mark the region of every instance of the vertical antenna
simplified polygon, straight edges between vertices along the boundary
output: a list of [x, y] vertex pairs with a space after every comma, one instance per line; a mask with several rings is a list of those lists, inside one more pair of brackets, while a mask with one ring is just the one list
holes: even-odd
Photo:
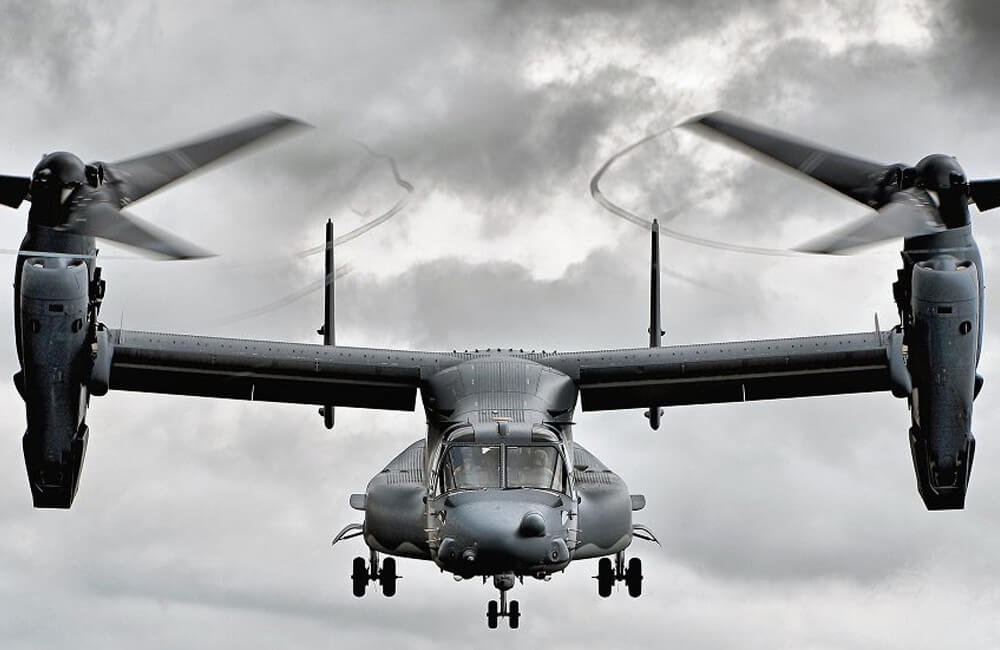
[[[658, 219], [653, 219], [651, 226], [651, 261], [650, 284], [650, 311], [649, 348], [657, 348], [661, 347], [662, 334], [666, 333], [662, 329], [660, 302], [660, 273], [659, 250], [659, 232]], [[659, 428], [661, 416], [663, 412], [659, 406], [654, 405], [649, 407], [645, 413], [650, 425], [651, 429], [655, 430]]]
[[334, 227], [332, 219], [328, 219], [326, 226], [325, 271], [324, 314], [324, 345], [335, 345], [334, 309], [335, 305], [335, 284], [334, 277], [335, 273], [334, 246]]
[[[334, 228], [332, 219], [328, 219], [326, 226], [325, 271], [324, 296], [324, 322], [318, 333], [322, 334], [324, 345], [335, 346], [335, 277], [334, 254]], [[319, 410], [324, 419], [324, 424], [328, 430], [334, 427], [334, 405], [326, 404]]]

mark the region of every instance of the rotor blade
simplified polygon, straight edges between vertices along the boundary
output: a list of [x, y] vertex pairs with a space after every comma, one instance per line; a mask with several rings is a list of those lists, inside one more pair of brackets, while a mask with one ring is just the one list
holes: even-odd
[[981, 212], [1000, 206], [1000, 179], [988, 179], [986, 180], [975, 180], [970, 182], [970, 194], [973, 201]]
[[0, 203], [16, 209], [27, 198], [30, 185], [30, 178], [24, 177], [0, 175]]
[[283, 130], [290, 131], [306, 127], [305, 123], [282, 115], [267, 113], [203, 136], [194, 140], [126, 160], [105, 164], [109, 181], [122, 183], [121, 191], [127, 202], [134, 202], [187, 175], [267, 136]]
[[102, 238], [126, 245], [160, 257], [172, 259], [193, 259], [213, 256], [214, 254], [143, 221], [133, 215], [117, 210], [107, 203], [98, 203], [89, 206], [74, 213], [74, 217], [66, 227], [70, 232]]
[[946, 226], [940, 222], [936, 208], [923, 191], [917, 192], [907, 190], [895, 194], [892, 201], [876, 213], [854, 221], [838, 229], [794, 249], [803, 252], [829, 254], [840, 254], [889, 239], [931, 234], [945, 230]]
[[735, 143], [766, 160], [778, 162], [812, 178], [857, 201], [873, 207], [881, 207], [876, 199], [876, 190], [890, 167], [834, 151], [795, 137], [757, 125], [722, 111], [697, 116], [681, 125], [692, 127], [704, 135], [730, 145]]

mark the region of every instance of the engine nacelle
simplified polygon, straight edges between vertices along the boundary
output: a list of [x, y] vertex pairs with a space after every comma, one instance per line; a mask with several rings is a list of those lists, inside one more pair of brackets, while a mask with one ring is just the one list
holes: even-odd
[[35, 507], [69, 508], [76, 493], [89, 432], [84, 419], [89, 398], [87, 387], [92, 363], [86, 348], [88, 332], [89, 275], [87, 266], [81, 259], [47, 258], [28, 258], [22, 266], [20, 304], [22, 368], [15, 381], [26, 404], [27, 429], [22, 441], [28, 478]]
[[980, 323], [980, 287], [979, 272], [974, 262], [940, 254], [913, 265], [911, 280], [912, 321], [907, 328], [908, 358], [907, 364], [913, 383], [910, 404], [911, 415], [910, 444], [920, 494], [929, 510], [963, 509], [975, 448], [975, 441], [971, 431], [972, 408], [975, 395]]

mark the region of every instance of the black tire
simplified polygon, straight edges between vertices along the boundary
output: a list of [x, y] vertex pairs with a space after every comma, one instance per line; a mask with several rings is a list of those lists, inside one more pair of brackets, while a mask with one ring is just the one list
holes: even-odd
[[518, 629], [520, 616], [519, 608], [519, 604], [517, 600], [512, 600], [509, 604], [508, 616], [509, 620], [509, 625], [511, 629]]
[[640, 597], [642, 590], [642, 579], [643, 581], [641, 561], [639, 558], [631, 558], [628, 563], [628, 567], [626, 571], [626, 584], [628, 588], [629, 595], [634, 598]]
[[498, 603], [494, 599], [488, 602], [487, 615], [487, 621], [489, 629], [496, 629], [498, 625]]
[[356, 557], [353, 562], [352, 582], [353, 590], [354, 597], [360, 597], [364, 596], [369, 579], [366, 563], [364, 558]]
[[600, 597], [605, 598], [610, 597], [614, 580], [614, 574], [610, 558], [600, 558], [598, 566], [598, 590]]
[[382, 568], [379, 576], [379, 580], [384, 596], [391, 597], [395, 595], [396, 591], [396, 581], [397, 579], [395, 558], [387, 557], [382, 561]]

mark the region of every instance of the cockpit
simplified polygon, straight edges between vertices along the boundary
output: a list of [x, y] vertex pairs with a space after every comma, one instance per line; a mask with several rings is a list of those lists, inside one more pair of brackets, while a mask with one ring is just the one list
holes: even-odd
[[565, 492], [566, 487], [564, 465], [561, 454], [555, 446], [543, 445], [480, 445], [459, 443], [450, 445], [445, 452], [439, 473], [440, 487], [441, 492], [460, 490], [491, 488], [534, 488]]
[[557, 437], [547, 432], [540, 435], [536, 432], [527, 439], [513, 439], [509, 441], [479, 443], [467, 440], [473, 436], [455, 436], [446, 445], [441, 455], [438, 473], [438, 493], [444, 493], [459, 490], [470, 490], [494, 488], [503, 489], [539, 489], [567, 493], [569, 486], [562, 451]]

